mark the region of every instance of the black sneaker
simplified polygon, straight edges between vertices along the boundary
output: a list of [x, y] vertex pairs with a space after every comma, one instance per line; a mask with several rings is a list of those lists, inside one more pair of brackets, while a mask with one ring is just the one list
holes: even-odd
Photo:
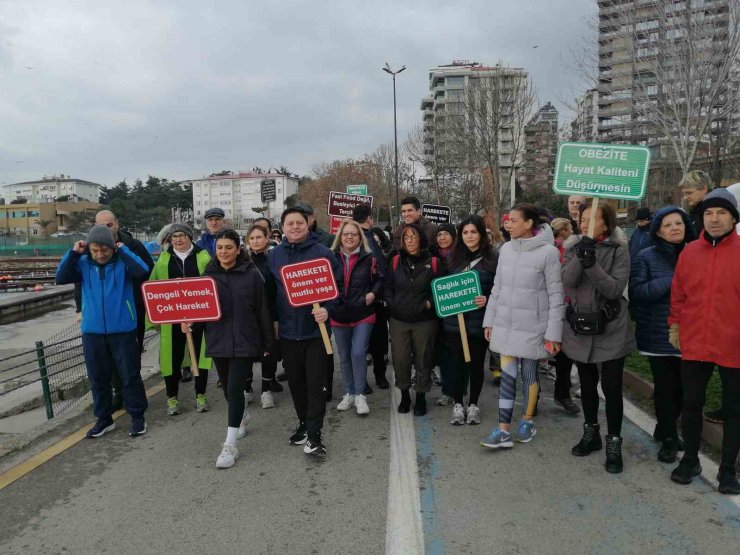
[[388, 381], [385, 377], [381, 377], [376, 379], [376, 385], [379, 389], [384, 390], [389, 389], [390, 385]]
[[719, 493], [730, 495], [736, 495], [740, 494], [740, 484], [736, 477], [735, 467], [727, 468], [721, 465], [717, 477], [719, 483], [718, 488]]
[[682, 485], [689, 485], [692, 481], [693, 477], [700, 475], [702, 471], [702, 468], [698, 460], [694, 462], [683, 458], [679, 463], [679, 465], [675, 468], [671, 474], [671, 480]]
[[131, 424], [129, 430], [129, 435], [132, 437], [143, 435], [147, 432], [147, 428], [145, 420], [142, 416], [139, 418], [132, 418]]
[[554, 400], [555, 404], [562, 407], [567, 414], [574, 416], [580, 414], [580, 409], [573, 400], [569, 397], [560, 399], [555, 397]]
[[704, 413], [704, 418], [708, 421], [713, 423], [722, 424], [724, 421], [724, 413], [722, 407], [713, 411], [709, 411]]
[[284, 389], [277, 379], [273, 379], [270, 383], [270, 391], [274, 393], [279, 393], [284, 391]]
[[305, 422], [299, 422], [298, 426], [290, 437], [289, 440], [290, 444], [295, 445], [301, 445], [307, 443], [307, 430]]
[[668, 463], [672, 463], [676, 461], [678, 452], [678, 438], [669, 438], [664, 440], [660, 449], [658, 453], [657, 457], [660, 462]]
[[86, 437], [90, 439], [96, 438], [100, 437], [106, 433], [115, 430], [115, 423], [111, 417], [104, 419], [98, 419], [95, 425], [86, 433]]
[[324, 457], [327, 453], [326, 448], [323, 444], [320, 435], [317, 441], [307, 440], [302, 451], [306, 454], [313, 457]]

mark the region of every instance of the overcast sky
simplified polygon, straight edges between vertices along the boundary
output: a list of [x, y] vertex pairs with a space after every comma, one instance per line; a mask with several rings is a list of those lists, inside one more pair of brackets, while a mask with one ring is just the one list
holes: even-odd
[[420, 99], [428, 93], [428, 69], [458, 59], [510, 65], [528, 69], [543, 103], [551, 99], [558, 107], [579, 88], [566, 62], [574, 41], [586, 34], [584, 18], [596, 12], [596, 0], [364, 1], [226, 1], [0, 0], [0, 185], [62, 173], [108, 185], [150, 174], [173, 179], [193, 178], [226, 169], [235, 170], [284, 165], [295, 173], [309, 174], [313, 163], [360, 156], [393, 139], [392, 78], [380, 69], [387, 60], [395, 69], [405, 63], [408, 69], [397, 77], [399, 143], [412, 126], [421, 121]]

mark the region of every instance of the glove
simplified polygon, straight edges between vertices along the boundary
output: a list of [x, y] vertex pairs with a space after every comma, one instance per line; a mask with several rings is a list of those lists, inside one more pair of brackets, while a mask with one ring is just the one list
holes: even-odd
[[676, 349], [680, 351], [679, 334], [679, 324], [670, 324], [669, 335], [669, 343]]
[[596, 241], [592, 238], [584, 236], [576, 247], [576, 254], [583, 268], [586, 269], [593, 267], [596, 262]]

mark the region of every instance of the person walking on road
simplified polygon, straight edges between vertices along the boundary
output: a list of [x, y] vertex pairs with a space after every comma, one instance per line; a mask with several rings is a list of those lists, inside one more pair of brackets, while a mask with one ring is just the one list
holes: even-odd
[[[482, 294], [474, 299], [478, 309], [463, 314], [471, 361], [465, 363], [461, 332], [457, 315], [444, 318], [443, 327], [450, 352], [452, 375], [443, 376], [443, 393], [449, 379], [454, 403], [451, 424], [459, 426], [465, 424], [476, 425], [480, 423], [480, 411], [478, 405], [478, 400], [483, 387], [485, 359], [488, 343], [483, 334], [483, 320], [486, 303], [493, 287], [497, 266], [498, 256], [490, 243], [483, 219], [479, 216], [473, 215], [463, 220], [458, 226], [456, 234], [458, 239], [447, 261], [447, 266], [451, 274], [469, 271], [478, 273]], [[464, 395], [470, 383], [470, 393], [467, 407], [464, 406]]]
[[225, 213], [223, 209], [217, 207], [213, 207], [205, 211], [204, 217], [206, 229], [199, 238], [196, 243], [199, 247], [207, 251], [211, 257], [215, 256], [216, 237], [224, 228], [224, 223]]
[[284, 210], [281, 216], [281, 223], [285, 236], [282, 243], [270, 251], [269, 266], [277, 287], [277, 311], [279, 323], [278, 333], [280, 338], [284, 366], [287, 373], [290, 390], [299, 424], [289, 440], [292, 445], [304, 445], [304, 453], [310, 456], [323, 456], [327, 453], [322, 434], [327, 396], [327, 355], [318, 324], [329, 320], [329, 311], [337, 307], [338, 301], [327, 302], [317, 310], [309, 306], [294, 308], [290, 305], [280, 271], [282, 267], [290, 264], [324, 258], [330, 261], [340, 297], [343, 296], [341, 266], [330, 249], [320, 243], [315, 235], [309, 230], [308, 217], [304, 210], [296, 206]]
[[510, 428], [516, 393], [517, 376], [521, 374], [523, 394], [524, 414], [520, 422], [516, 440], [523, 443], [531, 441], [537, 432], [533, 420], [539, 393], [537, 370], [539, 360], [558, 353], [562, 338], [564, 299], [559, 252], [554, 245], [554, 238], [550, 226], [541, 222], [537, 207], [528, 203], [521, 203], [514, 206], [509, 214], [511, 240], [504, 245], [500, 251], [493, 289], [487, 304], [483, 322], [484, 335], [492, 351], [501, 353], [502, 378], [499, 391], [499, 424], [481, 444], [492, 449], [514, 447]]
[[687, 484], [702, 471], [698, 457], [702, 424], [702, 413], [707, 386], [716, 364], [722, 381], [722, 401], [724, 416], [721, 462], [718, 475], [720, 493], [734, 495], [740, 494], [740, 485], [736, 477], [736, 462], [740, 447], [740, 328], [737, 324], [737, 311], [740, 304], [740, 290], [738, 278], [740, 274], [740, 237], [734, 229], [740, 219], [737, 201], [731, 193], [723, 189], [718, 189], [708, 194], [700, 209], [704, 230], [700, 239], [687, 245], [679, 257], [671, 287], [669, 341], [681, 354], [681, 377], [683, 392], [682, 425], [685, 452], [678, 466], [671, 474], [671, 479], [680, 484]]
[[676, 422], [681, 413], [682, 401], [682, 390], [680, 368], [680, 352], [669, 343], [668, 317], [670, 309], [671, 284], [678, 258], [687, 243], [694, 240], [694, 230], [688, 215], [678, 206], [666, 206], [656, 212], [650, 231], [653, 245], [641, 251], [635, 258], [630, 272], [629, 297], [635, 307], [636, 341], [639, 352], [648, 357], [654, 384], [654, 400], [657, 423], [653, 436], [663, 444], [658, 453], [658, 460], [667, 463], [675, 462], [678, 452], [683, 450], [683, 445], [678, 436]]
[[[435, 402], [439, 406], [447, 406], [453, 401], [454, 393], [454, 378], [451, 351], [444, 329], [440, 327], [436, 343], [435, 360], [436, 364], [432, 371], [432, 384], [441, 386], [442, 392]], [[447, 222], [438, 224], [435, 242], [430, 249], [430, 253], [444, 262], [447, 267], [448, 260], [453, 251], [453, 247], [458, 240], [456, 227], [452, 224]]]
[[[226, 438], [216, 462], [216, 468], [230, 468], [240, 456], [236, 441], [246, 436], [246, 426], [250, 417], [244, 398], [244, 385], [254, 363], [272, 350], [274, 341], [274, 332], [264, 285], [257, 269], [240, 248], [240, 236], [235, 230], [223, 229], [216, 237], [216, 256], [206, 267], [204, 275], [212, 277], [216, 283], [221, 315], [221, 320], [205, 323], [206, 356], [213, 358], [228, 404], [228, 421]], [[181, 326], [183, 334], [193, 330], [193, 325], [184, 322]]]
[[136, 335], [137, 319], [133, 290], [135, 281], [142, 281], [150, 274], [147, 265], [121, 242], [116, 243], [109, 227], [95, 224], [90, 230], [85, 241], [78, 241], [61, 261], [56, 273], [56, 284], [82, 283], [82, 347], [93, 400], [93, 412], [97, 421], [85, 436], [89, 438], [97, 438], [114, 429], [111, 386], [112, 374], [117, 373], [120, 379], [123, 403], [131, 417], [129, 435], [133, 437], [145, 434], [147, 430], [144, 414], [148, 405], [143, 383], [140, 375], [141, 359]]
[[336, 409], [346, 411], [354, 406], [358, 415], [365, 415], [370, 412], [365, 394], [367, 372], [367, 352], [372, 331], [375, 324], [375, 299], [381, 296], [383, 284], [383, 275], [379, 268], [375, 257], [371, 252], [366, 238], [360, 225], [356, 221], [345, 220], [340, 226], [332, 248], [342, 268], [344, 289], [344, 296], [331, 318], [331, 324], [340, 358], [340, 365], [346, 393]]
[[431, 389], [431, 372], [435, 362], [435, 349], [434, 342], [438, 333], [439, 323], [433, 307], [431, 281], [446, 273], [443, 262], [429, 253], [427, 239], [418, 224], [406, 224], [401, 234], [402, 247], [399, 254], [392, 256], [385, 281], [384, 295], [389, 311], [392, 360], [396, 384], [401, 392], [401, 400], [398, 407], [398, 413], [408, 413], [411, 408], [410, 390], [412, 362], [416, 370], [414, 415], [421, 416], [427, 413], [426, 395]]
[[[174, 223], [169, 227], [169, 240], [171, 244], [167, 250], [161, 254], [150, 276], [150, 280], [157, 280], [198, 277], [202, 275], [211, 259], [209, 253], [193, 243], [193, 229], [186, 224]], [[188, 358], [186, 336], [179, 325], [164, 324], [153, 327], [158, 330], [160, 337], [160, 353], [159, 360], [160, 372], [165, 382], [167, 397], [167, 414], [172, 416], [180, 414], [181, 410], [178, 397], [179, 383], [182, 378], [181, 368], [184, 360]], [[197, 412], [206, 412], [209, 408], [206, 396], [206, 390], [211, 360], [204, 356], [205, 350], [202, 328], [193, 332], [193, 339], [198, 362], [199, 376], [195, 377], [195, 405]]]
[[623, 293], [628, 284], [630, 268], [629, 255], [625, 234], [618, 228], [615, 210], [611, 205], [604, 203], [598, 206], [595, 216], [594, 238], [587, 236], [591, 214], [590, 204], [581, 205], [580, 227], [582, 235], [574, 236], [567, 240], [563, 276], [563, 282], [568, 300], [566, 319], [569, 325], [565, 327], [562, 347], [566, 355], [577, 363], [581, 387], [581, 398], [585, 421], [582, 439], [571, 451], [574, 456], [582, 457], [603, 448], [598, 421], [599, 394], [597, 388], [600, 376], [597, 364], [601, 365], [601, 385], [606, 405], [607, 431], [606, 441], [607, 447], [605, 469], [611, 473], [620, 473], [623, 469], [621, 428], [623, 416], [622, 379], [625, 357], [636, 349], [634, 336], [629, 324], [629, 315]]

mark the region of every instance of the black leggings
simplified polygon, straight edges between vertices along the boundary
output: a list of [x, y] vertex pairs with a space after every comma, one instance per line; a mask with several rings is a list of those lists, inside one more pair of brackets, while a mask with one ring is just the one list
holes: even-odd
[[554, 389], [554, 397], [556, 400], [571, 399], [570, 391], [572, 384], [570, 379], [573, 361], [561, 350], [558, 353], [555, 358], [556, 377]]
[[[164, 377], [167, 395], [169, 397], [177, 397], [179, 389], [179, 383], [182, 377], [181, 368], [187, 347], [187, 338], [186, 334], [182, 332], [179, 325], [171, 325], [171, 351], [172, 375]], [[196, 394], [205, 394], [208, 375], [208, 370], [199, 369], [200, 376], [194, 378]], [[202, 343], [203, 329], [197, 329], [192, 331], [192, 336], [197, 359], [199, 359]]]
[[469, 404], [477, 404], [483, 386], [485, 357], [488, 343], [483, 337], [468, 337], [468, 341], [471, 358], [471, 362], [465, 363], [461, 335], [454, 333], [447, 333], [446, 336], [451, 356], [451, 364], [454, 376], [454, 383], [453, 396], [455, 403], [462, 404], [469, 380], [470, 383], [470, 391]]
[[224, 395], [228, 402], [228, 427], [239, 427], [243, 416], [245, 407], [244, 388], [248, 374], [251, 370], [254, 363], [260, 359], [243, 357], [237, 358], [226, 358], [214, 357], [213, 359], [221, 382]]
[[681, 363], [680, 357], [664, 356], [648, 356], [654, 383], [654, 401], [657, 424], [655, 436], [660, 441], [677, 437], [676, 421], [681, 413], [683, 392], [680, 373]]
[[[182, 373], [180, 367], [173, 367], [173, 374], [164, 377], [167, 395], [167, 397], [177, 397], [179, 390], [179, 384], [182, 378]], [[207, 382], [208, 378], [208, 370], [198, 368], [199, 376], [194, 376], [195, 391], [196, 395], [206, 393]]]
[[[607, 361], [601, 363], [601, 384], [605, 399], [605, 403], [608, 435], [621, 436], [623, 412], [622, 381], [625, 358], [623, 357], [618, 359]], [[589, 424], [598, 424], [598, 417], [599, 399], [597, 387], [599, 380], [599, 372], [596, 363], [587, 363], [577, 362], [577, 366], [581, 385], [581, 397], [585, 420]]]

